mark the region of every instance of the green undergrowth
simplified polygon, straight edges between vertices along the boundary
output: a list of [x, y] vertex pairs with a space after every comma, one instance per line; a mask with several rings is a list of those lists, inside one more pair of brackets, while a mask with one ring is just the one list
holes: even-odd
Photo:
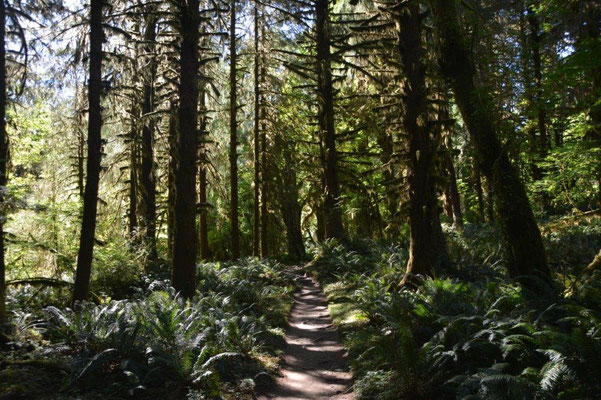
[[[600, 245], [594, 238], [598, 231], [589, 226], [558, 231], [546, 239], [552, 265], [563, 293], [550, 293], [537, 299], [525, 298], [520, 287], [507, 280], [499, 248], [489, 234], [474, 227], [452, 232], [449, 242], [451, 254], [462, 254], [454, 268], [435, 278], [425, 279], [419, 289], [412, 291], [398, 287], [407, 259], [405, 247], [363, 241], [346, 243], [327, 242], [316, 249], [316, 257], [306, 268], [321, 281], [328, 298], [334, 322], [342, 333], [355, 379], [354, 388], [357, 399], [596, 399], [601, 391], [601, 277], [595, 274], [586, 276], [578, 274], [587, 265], [574, 262], [558, 267], [557, 259], [562, 256], [561, 241], [582, 243], [583, 252]], [[592, 235], [587, 239], [583, 237], [588, 231]]]
[[226, 399], [250, 399], [258, 389], [271, 384], [271, 378], [277, 369], [284, 340], [284, 327], [292, 302], [292, 286], [284, 266], [274, 263], [249, 259], [232, 264], [201, 264], [198, 269], [198, 293], [191, 301], [180, 298], [166, 280], [147, 282], [144, 289], [136, 288], [131, 298], [82, 304], [79, 311], [51, 306], [26, 312], [15, 310], [12, 323], [11, 344], [0, 354], [0, 396], [6, 395], [40, 399], [129, 399], [187, 399], [221, 398]]

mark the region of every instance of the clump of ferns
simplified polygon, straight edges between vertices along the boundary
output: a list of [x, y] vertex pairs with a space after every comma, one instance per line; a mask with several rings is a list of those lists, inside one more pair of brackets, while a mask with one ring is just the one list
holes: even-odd
[[250, 258], [241, 260], [234, 264], [226, 264], [214, 263], [201, 265], [198, 272], [199, 276], [199, 292], [204, 294], [215, 293], [227, 294], [230, 302], [255, 314], [263, 314], [269, 310], [273, 297], [286, 296], [289, 279], [285, 277], [279, 265], [255, 259]]
[[200, 377], [210, 375], [210, 367], [215, 358], [233, 357], [237, 354], [249, 354], [254, 348], [257, 331], [253, 322], [240, 323], [244, 318], [223, 308], [227, 306], [227, 298], [217, 295], [202, 296], [194, 302], [188, 303], [170, 296], [164, 292], [156, 292], [139, 311], [145, 327], [144, 337], [148, 345], [146, 352], [149, 364], [170, 373], [178, 380], [188, 383]]
[[601, 389], [597, 376], [601, 376], [601, 325], [598, 313], [587, 308], [575, 300], [563, 299], [541, 311], [526, 305], [518, 288], [504, 283], [494, 282], [479, 285], [451, 280], [426, 279], [417, 291], [399, 291], [378, 276], [364, 277], [365, 283], [354, 293], [353, 300], [371, 322], [368, 328], [374, 330], [370, 343], [356, 360], [359, 374], [385, 369], [394, 371], [401, 398], [524, 398], [593, 398]]
[[311, 263], [311, 268], [320, 275], [327, 278], [333, 278], [337, 275], [356, 272], [360, 272], [366, 268], [366, 258], [356, 251], [348, 249], [345, 245], [334, 239], [330, 239], [316, 245], [315, 251], [316, 255]]
[[215, 293], [199, 297], [191, 301], [185, 301], [171, 292], [153, 291], [146, 299], [133, 301], [114, 301], [103, 305], [83, 304], [78, 311], [62, 310], [51, 307], [46, 310], [49, 315], [49, 334], [57, 341], [61, 341], [72, 347], [76, 355], [73, 381], [80, 381], [89, 376], [95, 371], [120, 368], [134, 384], [139, 386], [160, 372], [160, 376], [188, 385], [194, 384], [214, 388], [219, 377], [213, 373], [215, 367], [238, 357], [249, 357], [259, 348], [258, 337], [264, 328], [262, 320], [233, 304], [230, 297]]
[[81, 303], [77, 312], [68, 308], [63, 310], [52, 306], [45, 309], [48, 316], [48, 333], [54, 341], [61, 342], [80, 350], [84, 349], [94, 351], [109, 348], [114, 348], [125, 354], [133, 350], [140, 328], [140, 324], [134, 312], [134, 303], [124, 300], [98, 305], [91, 303]]

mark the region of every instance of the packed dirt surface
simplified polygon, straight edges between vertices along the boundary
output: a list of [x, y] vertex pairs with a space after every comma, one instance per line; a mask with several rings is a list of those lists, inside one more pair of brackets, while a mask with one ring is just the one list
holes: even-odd
[[353, 399], [352, 389], [352, 376], [348, 369], [347, 363], [346, 352], [333, 325], [328, 309], [328, 303], [323, 293], [314, 280], [306, 277], [299, 276], [296, 280], [300, 287], [295, 296], [295, 302], [289, 318], [289, 325], [286, 335], [286, 347], [281, 374], [272, 390], [258, 399], [264, 400], [271, 399], [325, 399], [348, 400]]

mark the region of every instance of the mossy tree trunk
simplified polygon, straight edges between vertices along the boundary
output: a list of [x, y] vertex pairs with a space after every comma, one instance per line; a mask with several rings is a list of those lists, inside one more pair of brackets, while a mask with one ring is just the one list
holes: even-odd
[[260, 158], [260, 103], [261, 99], [260, 86], [260, 64], [259, 11], [259, 5], [255, 2], [254, 9], [254, 67], [253, 71], [254, 77], [254, 106], [253, 147], [254, 175], [253, 224], [253, 256], [258, 257], [260, 254], [260, 231], [261, 227], [260, 204], [260, 171], [261, 167]]
[[236, 0], [230, 0], [230, 31], [229, 33], [230, 45], [230, 107], [229, 111], [230, 117], [230, 147], [229, 152], [230, 174], [230, 213], [231, 235], [231, 254], [233, 260], [237, 260], [240, 256], [240, 241], [239, 222], [238, 199], [238, 167], [237, 162], [238, 158], [237, 149], [238, 142], [237, 133], [237, 76], [237, 68], [236, 31]]
[[[201, 259], [207, 261], [210, 257], [210, 252], [208, 238], [208, 228], [207, 221], [209, 205], [207, 201], [207, 170], [208, 160], [206, 144], [206, 139], [200, 145], [199, 151], [200, 155], [199, 172], [199, 177], [198, 181], [199, 187], [199, 237], [200, 255]], [[200, 101], [200, 107], [201, 116], [200, 129], [201, 137], [206, 138], [208, 133], [207, 128], [206, 86], [201, 84]]]
[[143, 121], [141, 142], [140, 189], [140, 206], [143, 218], [142, 223], [144, 246], [148, 252], [148, 258], [150, 263], [157, 260], [156, 237], [156, 189], [154, 159], [154, 137], [155, 123], [152, 114], [155, 108], [154, 89], [157, 69], [157, 65], [154, 53], [154, 45], [156, 40], [157, 18], [152, 9], [148, 15], [144, 32], [145, 54], [148, 58], [148, 67], [144, 74], [142, 116]]
[[409, 213], [410, 235], [409, 258], [406, 274], [402, 283], [406, 283], [412, 276], [419, 275], [431, 276], [450, 260], [440, 224], [438, 199], [436, 191], [434, 167], [439, 138], [436, 132], [428, 122], [428, 96], [426, 82], [425, 52], [422, 42], [422, 28], [418, 1], [411, 1], [402, 6], [396, 19], [396, 24], [402, 69], [404, 77], [402, 102], [404, 110], [402, 121], [405, 133], [408, 137], [407, 150], [407, 179], [409, 187]]
[[465, 36], [460, 28], [456, 0], [430, 0], [439, 41], [441, 56], [441, 71], [451, 84], [457, 104], [469, 133], [476, 152], [477, 166], [490, 182], [495, 195], [496, 207], [502, 232], [507, 244], [507, 258], [510, 275], [532, 290], [540, 289], [540, 285], [533, 281], [532, 277], [550, 284], [552, 280], [540, 231], [535, 220], [524, 186], [515, 167], [510, 161], [506, 150], [500, 142], [498, 129], [503, 124], [494, 115], [493, 100], [485, 89], [476, 85], [476, 72]]
[[534, 105], [536, 117], [536, 124], [539, 135], [539, 145], [538, 143], [539, 156], [542, 158], [546, 157], [549, 147], [549, 142], [547, 132], [547, 118], [543, 95], [543, 85], [542, 66], [541, 45], [542, 39], [540, 29], [540, 24], [535, 8], [536, 4], [532, 4], [527, 9], [527, 18], [530, 31], [529, 40], [534, 77], [535, 94], [534, 97]]
[[457, 176], [453, 159], [452, 151], [452, 147], [447, 147], [443, 160], [445, 169], [447, 173], [447, 179], [448, 181], [445, 190], [445, 200], [447, 203], [446, 207], [449, 209], [448, 216], [452, 218], [454, 227], [463, 227], [463, 215], [461, 207], [461, 200], [458, 188], [457, 180]]
[[284, 160], [284, 168], [280, 172], [281, 184], [281, 192], [279, 195], [279, 199], [282, 216], [286, 229], [288, 255], [299, 261], [305, 259], [305, 249], [302, 235], [301, 224], [301, 220], [302, 208], [299, 202], [299, 182], [298, 184], [294, 159], [295, 149], [293, 143], [284, 143], [280, 140], [281, 147]]
[[169, 105], [170, 109], [169, 113], [168, 132], [169, 159], [168, 172], [168, 180], [167, 184], [168, 188], [167, 201], [167, 258], [172, 261], [173, 258], [174, 227], [175, 223], [175, 175], [177, 155], [177, 135], [178, 128], [177, 119], [178, 117], [177, 104], [175, 100], [171, 100]]
[[0, 8], [0, 189], [0, 228], [0, 336], [2, 335], [3, 327], [6, 322], [7, 317], [6, 306], [6, 278], [4, 238], [4, 224], [6, 209], [5, 204], [4, 189], [7, 183], [7, 169], [8, 147], [8, 141], [6, 129], [6, 105], [7, 101], [6, 86], [6, 61], [5, 38], [5, 20], [6, 16], [5, 7], [5, 3], [1, 1]]
[[128, 198], [129, 202], [128, 219], [128, 230], [131, 242], [130, 244], [133, 250], [135, 246], [135, 242], [138, 226], [138, 214], [137, 210], [138, 196], [137, 184], [138, 178], [138, 128], [137, 121], [138, 117], [135, 103], [130, 109], [131, 123], [130, 130], [128, 139], [129, 143], [129, 182]]
[[196, 219], [196, 160], [198, 144], [198, 117], [199, 33], [200, 17], [198, 0], [181, 0], [179, 4], [180, 32], [182, 38], [180, 50], [180, 78], [178, 90], [179, 97], [177, 142], [176, 149], [174, 228], [172, 270], [172, 285], [184, 298], [191, 298], [195, 292], [196, 258], [197, 254]]
[[324, 225], [326, 238], [342, 238], [344, 234], [341, 212], [338, 173], [338, 159], [337, 155], [334, 113], [334, 94], [332, 78], [331, 40], [330, 13], [328, 0], [315, 0], [315, 23], [317, 46], [317, 60], [316, 64], [317, 80], [318, 123], [323, 151], [322, 164], [323, 162], [324, 204], [325, 218]]
[[[262, 104], [260, 118], [261, 123], [260, 130], [260, 153], [261, 157], [260, 182], [260, 216], [261, 220], [260, 225], [260, 257], [265, 258], [269, 255], [268, 236], [269, 229], [268, 220], [268, 183], [270, 178], [269, 171], [270, 171], [267, 160], [267, 122], [266, 106]], [[267, 72], [266, 67], [267, 66], [265, 53], [264, 50], [261, 59], [261, 66], [260, 77], [261, 87], [265, 88]], [[265, 41], [265, 23], [261, 27], [262, 32], [261, 39]], [[264, 100], [261, 97], [261, 102]]]
[[86, 168], [86, 183], [84, 193], [81, 231], [73, 296], [73, 302], [83, 301], [88, 299], [95, 236], [99, 185], [101, 166], [102, 141], [101, 137], [102, 121], [101, 99], [102, 83], [101, 69], [102, 65], [102, 47], [104, 36], [102, 24], [103, 0], [90, 0], [90, 43], [89, 66], [88, 99], [88, 154]]
[[400, 223], [399, 218], [399, 214], [400, 205], [398, 200], [397, 185], [395, 183], [394, 162], [393, 158], [394, 148], [394, 141], [393, 136], [383, 129], [378, 130], [377, 142], [380, 149], [380, 162], [385, 166], [382, 171], [383, 184], [385, 189], [385, 202], [389, 215], [387, 226], [384, 229], [386, 237], [390, 239], [396, 239], [399, 234]]

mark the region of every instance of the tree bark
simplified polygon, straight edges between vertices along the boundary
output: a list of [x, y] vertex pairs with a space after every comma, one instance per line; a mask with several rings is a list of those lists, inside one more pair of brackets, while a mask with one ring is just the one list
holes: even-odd
[[393, 136], [381, 128], [378, 132], [377, 142], [380, 148], [380, 161], [384, 167], [382, 173], [384, 190], [386, 195], [385, 200], [389, 214], [388, 223], [384, 230], [388, 239], [394, 239], [398, 237], [400, 225], [399, 216], [399, 211], [400, 205], [398, 200], [397, 185], [393, 184], [395, 177], [393, 166], [394, 160], [393, 161], [394, 143]]
[[[591, 98], [592, 102], [589, 112], [589, 116], [591, 121], [591, 128], [587, 135], [597, 141], [601, 142], [601, 105], [599, 101], [601, 98], [601, 66], [592, 70], [591, 82], [592, 82]], [[599, 46], [598, 42], [601, 35], [601, 4], [597, 1], [588, 0], [586, 7], [586, 15], [587, 15], [583, 38], [591, 40], [590, 43], [595, 43]]]
[[178, 115], [178, 108], [175, 101], [171, 99], [170, 104], [170, 108], [168, 134], [169, 155], [168, 176], [167, 218], [167, 255], [169, 260], [173, 260], [174, 225], [175, 227], [175, 177], [177, 154], [177, 147], [178, 125], [177, 121]]
[[315, 205], [315, 211], [314, 209], [316, 220], [316, 236], [318, 242], [322, 242], [326, 240], [325, 223], [325, 213], [323, 209], [323, 203], [319, 200]]
[[465, 40], [459, 24], [456, 1], [442, 0], [430, 0], [440, 44], [441, 56], [441, 71], [450, 82], [454, 92], [456, 101], [476, 151], [478, 167], [491, 183], [494, 190], [498, 214], [503, 235], [508, 245], [507, 254], [509, 273], [524, 286], [534, 290], [540, 289], [540, 285], [533, 281], [532, 276], [551, 285], [552, 280], [542, 239], [524, 187], [515, 168], [510, 161], [506, 151], [499, 140], [499, 128], [502, 122], [494, 118], [493, 101], [486, 92], [475, 84], [475, 68]]
[[[586, 135], [587, 139], [592, 140], [593, 144], [598, 146], [601, 145], [601, 65], [591, 71], [592, 90], [591, 91], [591, 105], [588, 113], [591, 122], [589, 130]], [[600, 46], [599, 41], [601, 34], [601, 6], [598, 1], [588, 1], [586, 5], [587, 18], [586, 20], [587, 24], [584, 30], [584, 38], [590, 40], [590, 43], [596, 43], [596, 46]], [[601, 205], [601, 159], [597, 164], [597, 173], [598, 187], [597, 200], [600, 207]]]
[[231, 0], [230, 3], [230, 96], [230, 145], [229, 153], [230, 171], [230, 211], [232, 259], [237, 260], [240, 256], [240, 242], [238, 204], [238, 173], [237, 158], [238, 160], [237, 147], [238, 142], [237, 135], [237, 80], [236, 73], [237, 75], [236, 30], [236, 0]]
[[143, 214], [142, 224], [144, 241], [144, 245], [148, 253], [148, 261], [151, 263], [157, 260], [156, 237], [156, 185], [154, 171], [154, 131], [155, 125], [153, 117], [148, 117], [154, 110], [155, 104], [154, 85], [156, 77], [157, 64], [154, 54], [154, 46], [156, 38], [156, 29], [157, 19], [155, 15], [148, 15], [144, 33], [145, 49], [145, 53], [149, 57], [148, 68], [144, 75], [142, 115], [143, 124], [142, 128], [140, 182], [140, 207]]
[[302, 208], [299, 203], [299, 189], [297, 180], [296, 169], [293, 160], [293, 153], [294, 149], [290, 149], [285, 143], [283, 151], [284, 161], [284, 169], [282, 172], [282, 190], [280, 202], [280, 206], [284, 223], [286, 227], [287, 241], [287, 251], [290, 256], [299, 261], [305, 259], [305, 249], [302, 235], [301, 224], [301, 220]]
[[[207, 194], [207, 168], [208, 162], [205, 143], [202, 143], [200, 147], [199, 183], [199, 198], [200, 208], [199, 223], [200, 255], [201, 259], [207, 261], [210, 257], [210, 252], [208, 240], [207, 211], [208, 211]], [[203, 84], [200, 96], [201, 123], [200, 126], [201, 134], [203, 137], [207, 135], [207, 125], [206, 90]]]
[[439, 87], [438, 89], [438, 99], [442, 101], [436, 106], [439, 122], [436, 126], [440, 131], [440, 135], [444, 135], [443, 139], [444, 143], [444, 149], [442, 157], [442, 167], [447, 176], [447, 181], [445, 187], [445, 207], [449, 216], [453, 221], [453, 225], [457, 228], [463, 227], [463, 215], [461, 207], [461, 200], [457, 182], [457, 175], [454, 163], [454, 153], [452, 136], [452, 132], [448, 126], [455, 122], [451, 117], [449, 110], [450, 104], [448, 94]]
[[478, 210], [479, 218], [481, 222], [485, 222], [485, 216], [484, 197], [483, 192], [482, 177], [479, 169], [474, 167], [474, 174], [475, 188], [477, 196]]
[[[260, 214], [261, 218], [260, 241], [260, 257], [265, 258], [269, 255], [268, 236], [269, 227], [268, 222], [268, 194], [269, 170], [267, 160], [267, 124], [266, 126], [267, 117], [266, 113], [267, 107], [263, 104], [260, 111], [260, 147], [261, 158], [260, 183]], [[264, 49], [266, 37], [266, 26], [264, 22], [261, 25], [261, 46], [263, 50], [261, 54], [260, 89], [265, 89], [267, 74], [267, 66], [266, 53]], [[264, 101], [263, 97], [260, 97], [260, 104]]]
[[451, 152], [451, 147], [445, 153], [445, 164], [448, 176], [447, 190], [450, 204], [451, 216], [455, 227], [463, 227], [463, 216], [461, 208], [461, 201], [457, 183], [457, 176], [453, 160], [453, 156]]
[[194, 296], [196, 284], [195, 280], [197, 247], [196, 228], [196, 159], [198, 144], [198, 81], [199, 67], [198, 50], [200, 17], [198, 0], [181, 0], [179, 4], [181, 33], [182, 38], [180, 52], [180, 69], [178, 123], [179, 127], [176, 146], [177, 150], [175, 177], [175, 198], [172, 285], [185, 298], [190, 298]]
[[0, 335], [2, 335], [4, 325], [7, 321], [6, 302], [6, 272], [4, 240], [4, 222], [6, 213], [5, 196], [5, 189], [8, 179], [7, 169], [8, 149], [8, 141], [6, 129], [6, 106], [7, 102], [6, 83], [6, 61], [5, 38], [6, 15], [5, 10], [5, 3], [1, 1], [0, 8], [0, 189], [0, 228]]
[[546, 112], [543, 99], [542, 76], [542, 65], [540, 49], [541, 45], [541, 38], [539, 22], [532, 4], [527, 9], [527, 17], [530, 30], [530, 49], [532, 57], [534, 77], [534, 84], [536, 89], [535, 104], [540, 143], [539, 144], [539, 156], [542, 158], [546, 157], [548, 151], [549, 145], [546, 122]]
[[[85, 181], [85, 152], [86, 148], [85, 143], [85, 135], [81, 126], [83, 123], [77, 127], [78, 138], [77, 153], [77, 186], [79, 197], [82, 202], [84, 197]], [[82, 117], [78, 117], [78, 121], [80, 121]], [[81, 113], [77, 109], [78, 114]]]
[[407, 167], [407, 178], [409, 186], [409, 212], [410, 234], [409, 259], [405, 276], [401, 284], [407, 283], [412, 276], [419, 275], [431, 276], [450, 260], [440, 224], [438, 202], [435, 183], [434, 169], [437, 144], [428, 122], [428, 98], [426, 84], [425, 52], [422, 43], [422, 29], [418, 2], [412, 1], [405, 5], [396, 20], [396, 24], [402, 68], [404, 77], [402, 102], [404, 110], [403, 121], [404, 130], [408, 136], [407, 151], [408, 162]]
[[[529, 12], [523, 1], [519, 1], [519, 8], [520, 16], [519, 20], [520, 44], [521, 48], [522, 80], [526, 102], [526, 112], [529, 119], [533, 119], [533, 110], [536, 106], [536, 100], [534, 95], [532, 67], [531, 63], [532, 53], [532, 39], [528, 32], [528, 20], [525, 15]], [[541, 141], [537, 138], [537, 124], [530, 123], [526, 130], [529, 137], [530, 150], [529, 148], [531, 176], [533, 180], [538, 182], [542, 177], [542, 172], [537, 163], [539, 158]]]
[[96, 225], [99, 179], [100, 179], [102, 142], [101, 135], [102, 121], [101, 98], [102, 84], [101, 80], [102, 54], [102, 47], [104, 36], [102, 24], [103, 0], [90, 0], [90, 43], [89, 66], [88, 101], [88, 155], [86, 169], [86, 183], [84, 193], [82, 222], [77, 265], [73, 294], [73, 302], [84, 301], [88, 299]]
[[254, 126], [253, 135], [254, 153], [254, 192], [253, 215], [253, 255], [256, 257], [260, 255], [260, 190], [260, 171], [261, 167], [260, 160], [260, 134], [259, 130], [260, 126], [260, 78], [259, 74], [260, 70], [259, 65], [260, 60], [259, 35], [259, 17], [258, 4], [255, 2], [254, 11]]
[[317, 46], [317, 61], [316, 65], [317, 77], [317, 84], [318, 122], [324, 155], [323, 159], [324, 183], [325, 234], [327, 239], [334, 238], [342, 238], [344, 234], [341, 214], [336, 145], [332, 72], [330, 19], [328, 0], [315, 0], [315, 22]]
[[132, 247], [136, 238], [138, 226], [137, 206], [138, 200], [137, 186], [138, 176], [138, 139], [137, 124], [136, 120], [137, 116], [137, 112], [136, 107], [132, 105], [131, 112], [131, 123], [129, 139], [130, 154], [129, 179], [129, 205], [128, 220], [130, 240], [132, 240]]

